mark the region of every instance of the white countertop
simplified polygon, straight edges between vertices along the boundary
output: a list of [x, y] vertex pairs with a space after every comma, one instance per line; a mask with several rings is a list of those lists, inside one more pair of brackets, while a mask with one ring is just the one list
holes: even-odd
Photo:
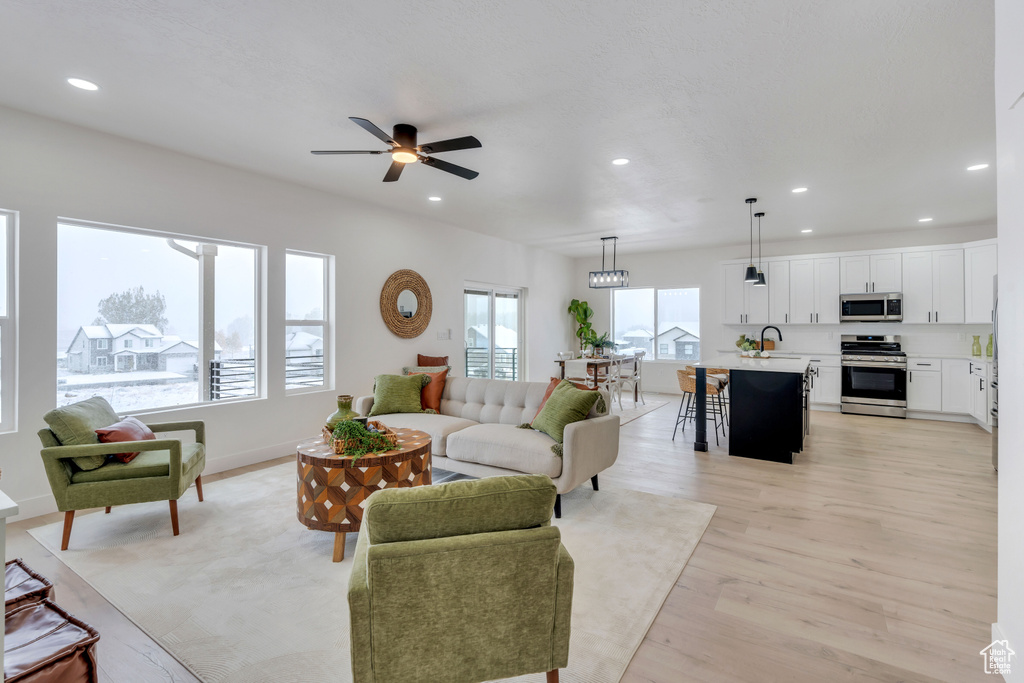
[[801, 356], [795, 359], [789, 354], [778, 352], [782, 356], [791, 356], [780, 358], [773, 357], [765, 358], [758, 358], [742, 357], [738, 354], [726, 354], [713, 357], [693, 364], [697, 367], [723, 368], [733, 370], [746, 370], [791, 373], [804, 373], [811, 361], [810, 356]]

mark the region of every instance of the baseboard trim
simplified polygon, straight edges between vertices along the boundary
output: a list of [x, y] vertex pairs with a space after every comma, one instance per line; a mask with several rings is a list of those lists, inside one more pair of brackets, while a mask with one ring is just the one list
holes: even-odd
[[[203, 474], [214, 474], [275, 459], [285, 455], [294, 454], [296, 445], [301, 440], [291, 440], [278, 444], [257, 449], [215, 458], [208, 458]], [[8, 523], [18, 521], [22, 521], [58, 511], [53, 494], [47, 494], [15, 502], [19, 505], [19, 515], [7, 518]]]

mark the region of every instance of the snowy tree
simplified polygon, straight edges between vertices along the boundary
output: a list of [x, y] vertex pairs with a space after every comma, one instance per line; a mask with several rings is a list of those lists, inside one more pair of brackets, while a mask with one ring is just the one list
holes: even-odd
[[97, 325], [110, 324], [149, 324], [153, 325], [163, 332], [168, 327], [168, 321], [164, 316], [166, 308], [166, 302], [164, 296], [158, 291], [154, 294], [147, 294], [142, 286], [119, 293], [114, 293], [101, 300], [98, 305], [99, 315], [93, 323]]

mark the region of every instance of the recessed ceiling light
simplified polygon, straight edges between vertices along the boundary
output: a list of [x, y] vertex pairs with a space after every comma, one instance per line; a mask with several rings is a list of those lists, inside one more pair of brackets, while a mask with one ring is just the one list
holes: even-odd
[[797, 187], [799, 188], [795, 188], [791, 191], [794, 193], [801, 193], [806, 192], [808, 188], [804, 187]]
[[443, 199], [442, 198], [438, 196], [431, 196], [427, 198], [429, 199], [429, 201], [435, 202], [439, 202]]
[[930, 222], [934, 219], [930, 217], [924, 217], [926, 218], [921, 218], [917, 220], [920, 222]]
[[812, 231], [812, 229], [805, 229], [801, 230], [801, 233], [811, 233]]
[[629, 163], [629, 159], [623, 158], [617, 158], [612, 161], [612, 164], [617, 165], [625, 165]]
[[984, 163], [982, 164], [978, 164], [967, 167], [966, 170], [971, 171], [981, 170], [987, 168], [990, 164]]
[[99, 89], [99, 86], [92, 82], [83, 79], [75, 78], [68, 78], [67, 81], [70, 85], [84, 90], [95, 91]]

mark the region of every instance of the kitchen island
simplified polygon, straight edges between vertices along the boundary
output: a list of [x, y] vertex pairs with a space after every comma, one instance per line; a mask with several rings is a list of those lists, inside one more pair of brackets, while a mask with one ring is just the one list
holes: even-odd
[[[809, 375], [810, 357], [785, 356], [765, 358], [747, 358], [732, 353], [707, 359], [696, 364], [696, 411], [698, 416], [705, 415], [706, 397], [706, 368], [729, 369], [729, 455], [787, 463], [792, 463], [793, 454], [803, 450], [803, 440], [809, 429]], [[707, 451], [706, 420], [697, 418], [694, 450]]]

